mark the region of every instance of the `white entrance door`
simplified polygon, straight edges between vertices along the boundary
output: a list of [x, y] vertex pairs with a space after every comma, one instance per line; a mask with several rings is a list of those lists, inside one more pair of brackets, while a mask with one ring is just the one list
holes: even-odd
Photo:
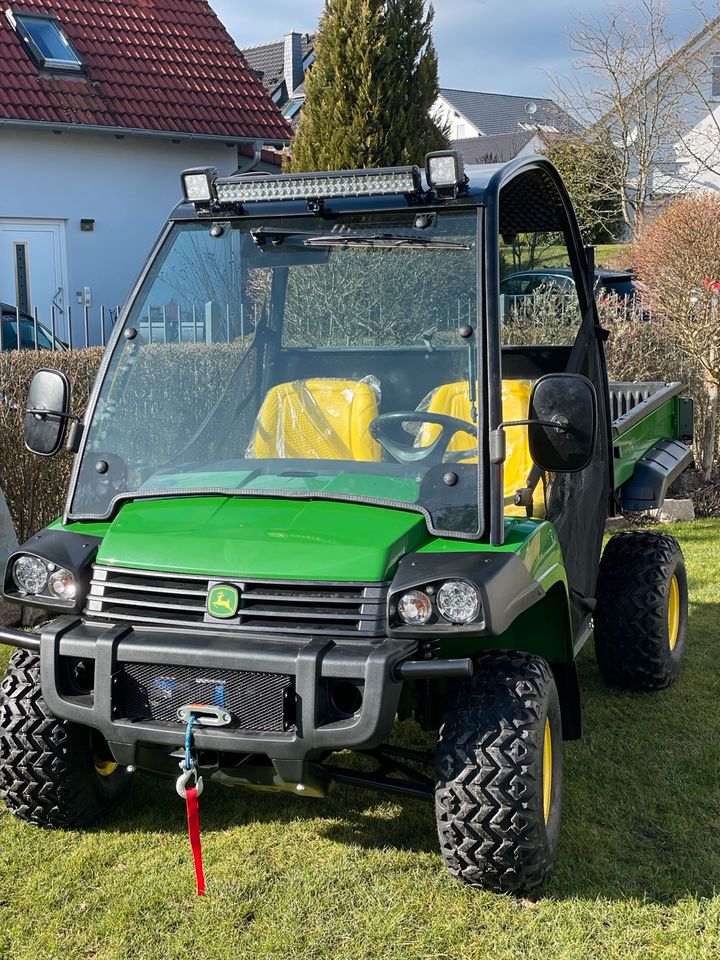
[[30, 314], [37, 307], [40, 321], [51, 327], [51, 307], [55, 306], [56, 332], [61, 339], [67, 337], [67, 271], [64, 220], [32, 220], [0, 219], [0, 301], [19, 307]]

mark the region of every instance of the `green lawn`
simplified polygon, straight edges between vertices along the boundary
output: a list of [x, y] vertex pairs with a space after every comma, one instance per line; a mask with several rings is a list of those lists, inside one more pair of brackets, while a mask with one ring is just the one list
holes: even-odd
[[[569, 264], [567, 248], [563, 245], [551, 245], [541, 250], [535, 264], [536, 268], [543, 267], [547, 268], [554, 267], [567, 268]], [[618, 243], [600, 244], [595, 246], [595, 261], [597, 267], [607, 266], [608, 261], [613, 260], [626, 249], [627, 244]]]
[[209, 895], [196, 899], [182, 804], [171, 782], [140, 775], [118, 815], [88, 833], [45, 832], [0, 814], [0, 958], [11, 960], [131, 960], [286, 958], [314, 960], [508, 958], [550, 960], [561, 958], [719, 958], [720, 950], [720, 774], [720, 665], [717, 658], [720, 629], [720, 522], [705, 520], [672, 528], [683, 544], [689, 566], [691, 597], [690, 646], [683, 675], [671, 690], [654, 694], [631, 694], [605, 688], [588, 649], [580, 657], [585, 711], [585, 739], [567, 745], [564, 822], [556, 870], [536, 902], [465, 889], [446, 874], [436, 847], [431, 807], [339, 787], [328, 802], [207, 787], [201, 801]]

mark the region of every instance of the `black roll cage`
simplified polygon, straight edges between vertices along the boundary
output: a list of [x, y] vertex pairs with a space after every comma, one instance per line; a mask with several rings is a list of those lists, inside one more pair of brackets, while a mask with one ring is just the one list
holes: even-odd
[[[213, 220], [241, 220], [262, 217], [307, 218], [310, 212], [330, 221], [340, 214], [369, 212], [378, 213], [406, 212], [409, 208], [476, 209], [478, 218], [477, 273], [476, 315], [485, 335], [476, 338], [478, 371], [481, 387], [478, 397], [478, 423], [483, 423], [477, 493], [481, 535], [434, 530], [430, 513], [422, 507], [374, 501], [379, 505], [400, 509], [414, 509], [424, 515], [431, 533], [461, 540], [489, 539], [490, 545], [499, 546], [504, 542], [504, 505], [503, 464], [490, 464], [489, 435], [502, 421], [502, 354], [499, 300], [499, 247], [501, 191], [518, 177], [534, 172], [542, 173], [552, 186], [558, 201], [584, 323], [591, 322], [599, 329], [594, 298], [579, 228], [567, 191], [555, 167], [545, 157], [521, 157], [504, 165], [485, 165], [469, 169], [468, 185], [453, 198], [438, 198], [427, 192], [420, 197], [357, 197], [326, 200], [317, 211], [304, 201], [267, 201], [213, 214]], [[123, 333], [129, 315], [159, 250], [175, 223], [200, 220], [195, 207], [181, 202], [172, 213], [146, 260], [116, 323], [100, 366], [83, 420], [86, 425], [91, 422], [112, 356]], [[112, 499], [107, 516], [72, 515], [71, 510], [89, 432], [85, 428], [72, 472], [62, 521], [110, 519], [120, 503], [139, 498], [138, 494], [121, 494]], [[370, 503], [368, 498], [324, 494], [326, 498]], [[189, 496], [223, 492], [204, 489], [182, 491]], [[317, 494], [295, 494], [294, 498], [316, 498]], [[157, 499], [165, 494], [157, 491], [147, 495]], [[176, 490], [168, 492], [167, 496], [179, 496]], [[608, 424], [608, 450], [611, 441]]]

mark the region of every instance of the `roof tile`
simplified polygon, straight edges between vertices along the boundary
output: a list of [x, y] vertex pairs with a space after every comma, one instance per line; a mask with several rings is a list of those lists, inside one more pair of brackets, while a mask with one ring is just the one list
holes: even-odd
[[3, 78], [0, 88], [0, 118], [143, 129], [172, 133], [193, 133], [225, 139], [289, 140], [290, 128], [206, 0], [14, 0], [13, 12], [46, 13], [57, 19], [87, 66], [87, 77], [52, 76], [39, 71], [5, 17], [0, 15], [0, 60], [3, 64]]

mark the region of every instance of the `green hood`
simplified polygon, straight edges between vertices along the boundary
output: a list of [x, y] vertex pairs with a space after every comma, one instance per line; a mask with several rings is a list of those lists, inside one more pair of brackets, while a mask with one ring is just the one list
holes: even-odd
[[110, 525], [96, 557], [99, 563], [156, 570], [205, 575], [214, 577], [295, 579], [329, 581], [379, 581], [391, 577], [401, 556], [430, 542], [424, 516], [415, 512], [337, 501], [214, 497], [145, 500], [128, 503]]

